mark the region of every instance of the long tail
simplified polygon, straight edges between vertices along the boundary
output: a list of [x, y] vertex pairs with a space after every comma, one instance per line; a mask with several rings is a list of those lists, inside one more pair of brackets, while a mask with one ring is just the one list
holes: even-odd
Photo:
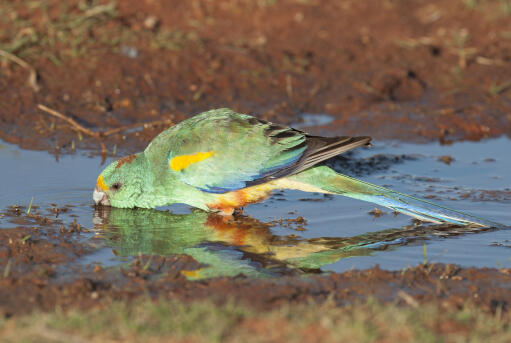
[[322, 191], [345, 196], [374, 203], [421, 220], [436, 223], [450, 223], [460, 225], [466, 225], [473, 224], [486, 227], [503, 228], [509, 229], [511, 227], [455, 210], [388, 189], [375, 185], [338, 173], [331, 169], [325, 166], [319, 166], [304, 171], [289, 177], [290, 180], [297, 181], [318, 188]]

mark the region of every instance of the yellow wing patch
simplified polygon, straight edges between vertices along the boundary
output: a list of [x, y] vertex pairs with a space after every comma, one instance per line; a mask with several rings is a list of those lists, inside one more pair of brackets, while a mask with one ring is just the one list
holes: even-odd
[[181, 274], [188, 278], [189, 279], [197, 279], [201, 278], [200, 272], [204, 269], [202, 268], [195, 270], [181, 270]]
[[177, 156], [173, 158], [169, 161], [169, 167], [175, 171], [180, 171], [185, 168], [192, 164], [197, 163], [210, 157], [216, 152], [214, 151], [210, 151], [208, 152], [199, 152], [189, 155], [183, 155]]

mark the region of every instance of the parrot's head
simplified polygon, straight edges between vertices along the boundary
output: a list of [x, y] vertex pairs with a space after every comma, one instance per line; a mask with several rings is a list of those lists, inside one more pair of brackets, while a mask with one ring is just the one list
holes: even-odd
[[132, 208], [136, 206], [140, 207], [141, 198], [144, 193], [144, 189], [147, 182], [145, 177], [146, 171], [145, 158], [143, 154], [130, 155], [123, 158], [112, 163], [105, 168], [98, 177], [93, 194], [93, 199], [96, 205], [103, 205], [124, 208]]

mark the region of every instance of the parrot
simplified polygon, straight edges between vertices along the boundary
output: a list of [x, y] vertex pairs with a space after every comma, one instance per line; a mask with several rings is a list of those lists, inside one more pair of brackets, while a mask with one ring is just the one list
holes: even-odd
[[226, 108], [207, 111], [191, 117], [163, 131], [150, 142], [144, 151], [124, 157], [109, 164], [98, 176], [93, 193], [94, 204], [122, 208], [154, 208], [177, 203], [183, 203], [202, 210], [228, 216], [248, 205], [265, 200], [274, 190], [286, 189], [340, 195], [373, 203], [410, 216], [419, 220], [438, 224], [447, 223], [464, 226], [469, 225], [502, 228], [507, 226], [382, 187], [337, 172], [321, 163], [354, 148], [370, 145], [371, 138], [367, 136], [349, 136], [325, 137], [312, 135], [297, 129], [263, 120], [250, 115], [238, 113]]

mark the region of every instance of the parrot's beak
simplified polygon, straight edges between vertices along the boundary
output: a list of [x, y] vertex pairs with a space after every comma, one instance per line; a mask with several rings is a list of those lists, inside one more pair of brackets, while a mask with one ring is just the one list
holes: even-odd
[[106, 194], [100, 187], [96, 185], [96, 186], [93, 193], [93, 199], [96, 205], [102, 204], [100, 205], [110, 206], [110, 203]]

